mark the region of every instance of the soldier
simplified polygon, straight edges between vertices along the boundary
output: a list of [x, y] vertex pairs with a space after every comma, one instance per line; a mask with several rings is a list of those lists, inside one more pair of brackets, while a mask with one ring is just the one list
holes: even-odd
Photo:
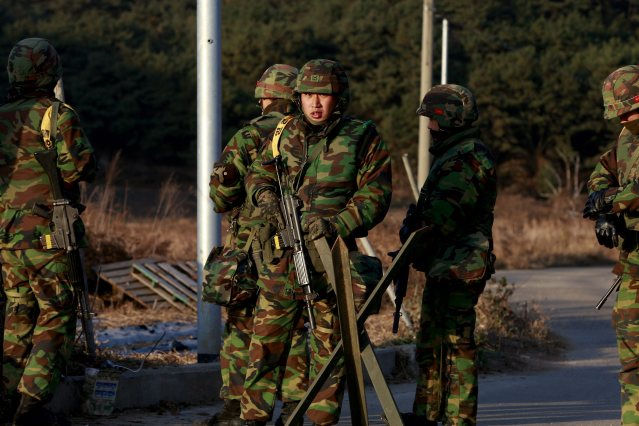
[[[284, 164], [283, 189], [297, 196], [301, 202], [301, 221], [312, 266], [311, 285], [317, 296], [312, 304], [317, 327], [310, 334], [311, 359], [310, 380], [314, 379], [328, 359], [340, 336], [335, 295], [331, 289], [312, 241], [325, 236], [331, 245], [338, 235], [344, 238], [350, 249], [356, 253], [355, 238], [365, 236], [370, 229], [382, 220], [388, 209], [391, 195], [390, 154], [372, 122], [359, 120], [345, 115], [349, 100], [348, 79], [342, 66], [334, 61], [319, 59], [307, 62], [300, 71], [295, 88], [295, 102], [302, 111], [293, 116], [282, 132], [278, 147]], [[263, 425], [270, 419], [273, 408], [280, 359], [286, 353], [290, 332], [300, 317], [306, 315], [290, 249], [273, 252], [272, 260], [263, 264], [258, 282], [260, 287], [249, 353], [250, 357], [242, 400], [242, 417], [247, 425]], [[265, 149], [252, 167], [247, 179], [247, 194], [274, 230], [280, 229], [283, 222], [278, 201], [278, 182], [274, 166], [272, 149]], [[337, 424], [344, 387], [344, 368], [336, 368], [305, 414], [317, 425]], [[361, 302], [365, 292], [363, 278], [355, 270], [353, 274], [355, 297]]]
[[[43, 407], [50, 399], [59, 381], [62, 369], [73, 343], [76, 321], [75, 309], [77, 295], [68, 278], [69, 265], [64, 250], [43, 250], [39, 237], [49, 233], [49, 219], [35, 211], [51, 209], [53, 202], [50, 183], [43, 169], [33, 155], [46, 147], [41, 131], [41, 123], [46, 110], [57, 101], [54, 97], [53, 90], [62, 73], [60, 58], [52, 45], [46, 40], [39, 38], [28, 38], [17, 43], [10, 52], [7, 67], [10, 85], [7, 103], [0, 107], [0, 256], [7, 303], [3, 353], [4, 416], [2, 421], [7, 422], [16, 405], [14, 424], [54, 424], [60, 421]], [[92, 179], [95, 171], [93, 151], [74, 110], [66, 104], [60, 104], [57, 119], [51, 122], [58, 128], [53, 147], [57, 152], [57, 164], [67, 198], [77, 201], [79, 196], [78, 181]]]
[[430, 149], [434, 159], [428, 178], [421, 190], [417, 205], [410, 206], [399, 237], [404, 243], [411, 231], [423, 226], [431, 226], [432, 230], [423, 241], [424, 247], [412, 261], [416, 269], [425, 272], [427, 280], [423, 293], [421, 317], [416, 356], [419, 370], [413, 413], [404, 416], [406, 425], [436, 425], [439, 420], [447, 424], [463, 425], [476, 424], [478, 386], [474, 334], [476, 315], [474, 308], [487, 280], [493, 271], [492, 238], [493, 211], [496, 198], [496, 176], [493, 158], [488, 148], [479, 138], [479, 130], [472, 124], [479, 118], [474, 96], [467, 88], [452, 84], [434, 86], [425, 96], [416, 113], [430, 118], [428, 126], [434, 143]]
[[605, 119], [619, 117], [623, 128], [618, 138], [616, 145], [602, 155], [588, 182], [589, 195], [584, 210], [584, 216], [596, 221], [595, 230], [599, 243], [609, 248], [619, 247], [619, 260], [612, 271], [622, 278], [612, 316], [621, 364], [619, 379], [621, 387], [621, 419], [623, 424], [639, 424], [639, 288], [637, 284], [639, 277], [639, 195], [637, 149], [639, 145], [639, 65], [631, 65], [620, 68], [609, 75], [604, 81], [602, 90]]
[[[254, 247], [259, 241], [259, 236], [251, 238], [251, 233], [263, 224], [259, 211], [245, 198], [244, 181], [248, 168], [255, 159], [263, 144], [273, 132], [281, 119], [295, 109], [292, 102], [294, 85], [298, 72], [296, 68], [283, 64], [275, 64], [266, 70], [256, 84], [255, 94], [263, 113], [237, 132], [225, 147], [219, 163], [215, 165], [210, 184], [210, 194], [217, 212], [229, 212], [229, 246], [244, 247], [250, 238]], [[224, 401], [224, 409], [210, 420], [208, 424], [240, 424], [240, 400], [244, 390], [244, 380], [249, 356], [248, 351], [251, 338], [255, 298], [240, 306], [228, 308], [221, 357], [222, 386], [220, 396]], [[302, 320], [296, 329], [283, 373], [281, 396], [284, 404], [279, 422], [283, 422], [305, 393], [308, 379], [306, 353], [306, 329]], [[261, 264], [261, 249], [257, 247], [252, 252], [253, 264]], [[257, 281], [257, 271], [251, 273]]]

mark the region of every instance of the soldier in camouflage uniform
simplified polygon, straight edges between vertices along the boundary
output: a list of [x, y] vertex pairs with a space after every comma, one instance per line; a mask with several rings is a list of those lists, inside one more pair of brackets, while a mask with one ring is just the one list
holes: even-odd
[[596, 221], [595, 230], [598, 241], [609, 248], [617, 247], [620, 253], [618, 262], [612, 271], [622, 278], [612, 316], [621, 364], [619, 379], [621, 386], [621, 419], [623, 424], [639, 424], [639, 202], [639, 65], [630, 65], [616, 70], [605, 79], [602, 89], [605, 119], [620, 117], [623, 128], [614, 147], [602, 155], [588, 182], [589, 196], [584, 209], [584, 216]]
[[[35, 213], [37, 207], [47, 210], [51, 208], [53, 202], [48, 177], [33, 155], [45, 148], [40, 126], [46, 110], [54, 101], [53, 89], [62, 72], [60, 59], [56, 51], [48, 41], [40, 38], [29, 38], [21, 41], [14, 46], [9, 56], [7, 67], [10, 85], [7, 103], [0, 107], [0, 257], [2, 264], [3, 287], [8, 299], [4, 337], [3, 387], [7, 397], [3, 400], [5, 417], [1, 420], [8, 421], [8, 413], [19, 403], [14, 419], [15, 424], [53, 424], [56, 420], [42, 407], [51, 397], [59, 381], [65, 358], [69, 355], [75, 332], [76, 293], [67, 276], [69, 266], [63, 250], [43, 250], [39, 237], [49, 233], [49, 219]], [[95, 171], [93, 151], [73, 109], [61, 103], [57, 120], [57, 134], [54, 143], [58, 155], [57, 164], [67, 198], [77, 201], [79, 193], [78, 181], [92, 178]]]
[[[255, 93], [263, 113], [237, 132], [225, 147], [220, 160], [215, 166], [210, 183], [210, 193], [216, 212], [229, 212], [228, 218], [230, 223], [227, 246], [243, 247], [252, 239], [254, 265], [261, 263], [259, 245], [259, 235], [250, 236], [252, 231], [260, 228], [264, 223], [260, 216], [259, 210], [246, 200], [244, 182], [249, 167], [282, 118], [293, 111], [293, 90], [298, 72], [296, 68], [283, 64], [277, 64], [268, 68], [256, 84]], [[240, 400], [244, 390], [244, 382], [249, 355], [248, 351], [252, 330], [255, 299], [239, 307], [229, 308], [223, 338], [223, 346], [220, 360], [222, 377], [222, 385], [220, 396], [224, 401], [224, 409], [210, 420], [208, 424], [240, 424]], [[281, 384], [281, 395], [284, 405], [282, 412], [285, 418], [306, 392], [307, 382], [306, 329], [302, 320], [293, 334], [293, 338]]]
[[430, 151], [435, 158], [427, 179], [421, 190], [417, 205], [410, 207], [399, 235], [403, 243], [413, 229], [430, 225], [432, 229], [423, 242], [425, 249], [417, 251], [419, 258], [413, 258], [413, 264], [417, 269], [425, 272], [427, 280], [424, 290], [416, 356], [419, 370], [413, 413], [404, 416], [406, 425], [436, 425], [438, 420], [446, 424], [467, 425], [476, 423], [478, 389], [474, 333], [476, 317], [475, 306], [487, 280], [493, 271], [492, 238], [493, 211], [496, 198], [496, 177], [494, 161], [489, 149], [479, 138], [479, 130], [471, 125], [478, 117], [474, 96], [467, 88], [452, 84], [434, 86], [425, 96], [416, 114], [430, 117], [429, 127], [433, 142]]
[[[285, 169], [283, 187], [301, 199], [301, 222], [312, 267], [311, 286], [317, 296], [312, 304], [317, 326], [310, 336], [311, 356], [310, 381], [316, 376], [326, 362], [340, 338], [336, 301], [314, 247], [313, 240], [326, 237], [331, 245], [338, 235], [344, 238], [352, 253], [351, 260], [356, 254], [355, 238], [366, 236], [368, 231], [383, 219], [389, 206], [391, 194], [390, 154], [372, 122], [359, 120], [345, 115], [349, 100], [348, 79], [342, 66], [334, 61], [319, 59], [309, 61], [300, 71], [295, 88], [296, 102], [301, 109], [288, 123], [282, 132], [279, 147]], [[263, 425], [271, 418], [280, 359], [285, 355], [291, 330], [300, 318], [306, 315], [300, 289], [296, 281], [291, 249], [273, 253], [271, 262], [265, 261], [260, 271], [259, 292], [250, 348], [250, 359], [242, 402], [242, 417], [248, 425]], [[278, 202], [278, 186], [274, 165], [268, 162], [273, 159], [273, 149], [266, 149], [252, 166], [247, 179], [247, 194], [274, 229], [281, 229], [283, 221]], [[317, 425], [330, 425], [338, 422], [344, 388], [344, 370], [338, 366], [305, 414]], [[355, 270], [353, 275], [355, 297], [360, 304], [366, 290], [362, 279]]]

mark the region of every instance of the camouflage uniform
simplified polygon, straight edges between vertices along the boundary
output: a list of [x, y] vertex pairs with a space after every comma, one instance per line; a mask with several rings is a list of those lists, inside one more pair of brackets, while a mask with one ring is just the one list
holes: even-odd
[[[62, 250], [43, 250], [39, 240], [40, 235], [49, 233], [49, 219], [34, 214], [34, 204], [50, 208], [53, 202], [48, 177], [33, 155], [45, 149], [40, 129], [44, 113], [54, 100], [53, 89], [61, 74], [61, 66], [57, 51], [44, 39], [31, 38], [20, 41], [9, 54], [8, 68], [10, 86], [8, 102], [0, 107], [0, 256], [2, 264], [3, 287], [8, 299], [4, 337], [3, 385], [9, 399], [22, 398], [18, 414], [40, 409], [42, 404], [50, 398], [59, 380], [65, 356], [69, 354], [75, 331], [75, 292], [67, 278], [68, 266]], [[77, 200], [79, 192], [77, 181], [92, 178], [95, 168], [92, 148], [73, 109], [63, 103], [59, 110], [55, 148], [58, 154], [58, 167], [68, 199]]]
[[[426, 182], [421, 190], [417, 206], [410, 209], [404, 225], [411, 228], [427, 225], [433, 228], [414, 262], [416, 268], [426, 273], [427, 281], [424, 290], [416, 356], [419, 368], [419, 373], [413, 411], [419, 420], [414, 424], [442, 421], [448, 424], [476, 424], [478, 386], [474, 335], [476, 315], [474, 308], [492, 270], [492, 235], [493, 211], [496, 198], [496, 178], [494, 160], [489, 150], [479, 138], [479, 130], [470, 126], [477, 118], [477, 111], [472, 92], [461, 86], [449, 84], [434, 87], [426, 95], [417, 113], [429, 117], [439, 125], [440, 131], [431, 131], [434, 142], [430, 150], [435, 159]], [[401, 238], [406, 239], [409, 230], [402, 229]]]
[[[313, 60], [305, 64], [297, 78], [296, 93], [324, 93], [339, 97], [335, 109], [327, 120], [319, 125], [311, 125], [303, 114], [299, 113], [288, 123], [281, 136], [279, 147], [285, 169], [284, 186], [302, 201], [301, 214], [302, 228], [308, 232], [315, 223], [324, 223], [333, 239], [338, 234], [345, 239], [351, 250], [356, 250], [354, 238], [366, 236], [368, 231], [383, 219], [389, 206], [391, 193], [390, 154], [372, 122], [359, 120], [344, 115], [348, 102], [348, 82], [346, 74], [338, 63], [326, 60]], [[278, 361], [287, 348], [291, 329], [298, 319], [306, 315], [303, 302], [299, 300], [301, 290], [296, 282], [291, 250], [287, 249], [280, 253], [276, 252], [270, 262], [265, 261], [259, 272], [260, 276], [258, 283], [260, 287], [250, 348], [250, 361], [245, 384], [246, 391], [242, 398], [242, 419], [265, 422], [270, 418], [275, 400], [275, 386], [278, 373]], [[319, 294], [312, 304], [317, 327], [311, 334], [311, 357], [310, 380], [314, 379], [329, 357], [340, 337], [335, 294], [330, 290], [324, 270], [316, 255], [309, 253], [314, 271], [311, 275], [312, 290]], [[310, 406], [306, 414], [316, 425], [337, 424], [344, 388], [344, 370], [338, 366]], [[273, 158], [272, 149], [265, 149], [252, 167], [247, 179], [247, 191], [254, 203], [261, 206], [259, 200], [262, 193], [277, 192], [277, 181], [274, 167], [265, 163]], [[354, 270], [353, 275], [355, 297], [360, 303], [365, 294], [364, 277]], [[358, 252], [352, 251], [351, 258], [355, 265]], [[312, 253], [314, 245], [306, 241], [306, 248]]]
[[[257, 83], [255, 94], [256, 99], [272, 99], [272, 103], [263, 109], [263, 115], [254, 119], [236, 133], [223, 150], [220, 161], [215, 167], [210, 181], [210, 193], [216, 212], [229, 212], [229, 240], [226, 245], [241, 248], [245, 246], [250, 237], [252, 230], [258, 229], [264, 224], [257, 209], [250, 202], [246, 201], [244, 181], [248, 169], [260, 150], [263, 142], [267, 140], [283, 117], [294, 109], [292, 102], [293, 89], [298, 71], [293, 67], [281, 63], [268, 68]], [[227, 309], [227, 319], [224, 331], [221, 358], [222, 388], [219, 396], [225, 400], [237, 400], [236, 417], [239, 417], [239, 401], [244, 391], [244, 382], [249, 355], [248, 351], [253, 325], [253, 311], [255, 307], [255, 300], [242, 306]], [[297, 326], [286, 363], [286, 370], [281, 385], [281, 398], [286, 402], [301, 400], [306, 390], [308, 374], [307, 375], [306, 329], [302, 321]], [[259, 241], [259, 236], [255, 235], [252, 239], [254, 247]], [[252, 256], [260, 256], [258, 250]]]
[[[622, 130], [614, 147], [603, 154], [590, 177], [588, 184], [590, 196], [584, 212], [586, 216], [597, 220], [597, 226], [604, 220], [620, 237], [617, 244], [609, 243], [608, 247], [617, 246], [620, 252], [619, 260], [614, 269], [613, 273], [623, 276], [612, 315], [613, 324], [615, 328], [621, 367], [619, 378], [621, 387], [622, 411], [621, 416], [623, 424], [639, 424], [639, 212], [639, 133], [630, 131], [631, 122], [625, 124], [626, 128]], [[619, 116], [639, 108], [639, 65], [621, 67], [607, 77], [603, 84], [604, 118], [609, 119]], [[601, 201], [599, 208], [593, 208], [588, 204], [599, 196]], [[600, 239], [599, 226], [596, 230]]]

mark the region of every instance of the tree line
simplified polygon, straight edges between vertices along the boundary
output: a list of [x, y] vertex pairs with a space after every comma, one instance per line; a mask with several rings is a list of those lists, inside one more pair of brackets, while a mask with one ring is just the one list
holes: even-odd
[[[614, 140], [618, 125], [602, 120], [601, 82], [615, 68], [638, 61], [639, 44], [631, 42], [639, 37], [639, 5], [629, 0], [437, 0], [436, 5], [433, 82], [439, 82], [441, 18], [448, 18], [450, 29], [448, 81], [466, 85], [477, 95], [482, 136], [498, 157], [501, 186], [513, 185], [543, 194], [578, 185], [601, 151]], [[63, 58], [66, 99], [76, 107], [95, 147], [103, 157], [122, 149], [125, 159], [189, 166], [195, 163], [196, 119], [196, 0], [155, 0], [149, 3], [130, 0], [37, 0], [24, 4], [0, 0], [0, 50], [6, 57], [13, 44], [23, 37], [38, 36], [49, 38]], [[335, 59], [345, 64], [352, 88], [351, 114], [373, 119], [395, 155], [416, 151], [420, 64], [422, 0], [313, 0], [301, 2], [226, 0], [222, 6], [223, 136], [226, 141], [242, 124], [260, 112], [253, 97], [254, 83], [269, 64], [280, 62], [300, 67], [307, 60], [320, 57]], [[0, 93], [6, 93], [7, 79], [1, 78]]]

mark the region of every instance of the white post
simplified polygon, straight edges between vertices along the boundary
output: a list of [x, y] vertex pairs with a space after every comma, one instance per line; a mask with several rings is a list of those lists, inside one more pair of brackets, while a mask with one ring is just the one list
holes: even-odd
[[447, 84], [447, 70], [448, 48], [448, 20], [443, 18], [442, 25], [442, 46], [441, 69], [441, 84]]
[[[432, 30], [433, 26], [434, 0], [423, 0], [423, 20], [422, 39], [421, 62], [421, 78], [419, 103], [432, 86], [432, 65], [433, 37]], [[429, 152], [430, 140], [430, 134], [428, 130], [428, 118], [420, 116], [419, 121], [418, 168], [418, 180], [417, 185], [421, 188], [427, 177], [430, 164], [430, 156]]]
[[197, 253], [198, 275], [198, 310], [197, 357], [198, 363], [215, 361], [219, 356], [221, 343], [221, 318], [219, 306], [207, 303], [201, 301], [203, 273], [203, 266], [212, 247], [220, 243], [220, 218], [214, 213], [212, 203], [209, 197], [209, 181], [214, 162], [219, 155], [221, 144], [221, 0], [197, 0], [197, 178]]

